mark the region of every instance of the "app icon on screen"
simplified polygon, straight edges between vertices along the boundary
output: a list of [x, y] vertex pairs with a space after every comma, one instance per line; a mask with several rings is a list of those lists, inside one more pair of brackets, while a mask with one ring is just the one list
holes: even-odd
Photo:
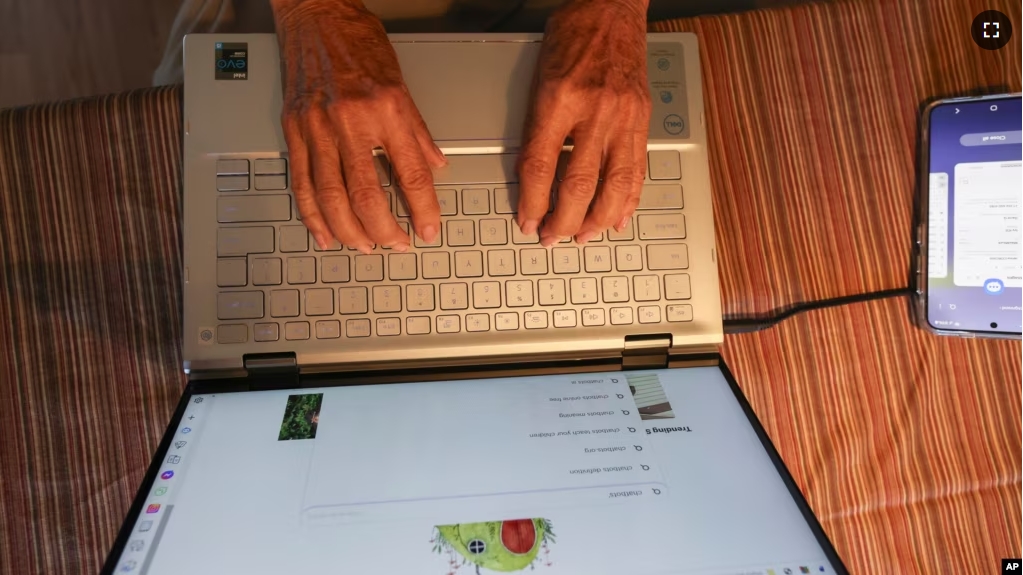
[[161, 506], [160, 504], [156, 503], [149, 505], [146, 510], [147, 515], [148, 514], [153, 514], [158, 512]]
[[167, 493], [167, 487], [159, 487], [154, 491], [153, 495], [156, 496], [161, 496]]
[[153, 521], [141, 521], [140, 524], [138, 531], [141, 532], [146, 532], [151, 530], [153, 523]]
[[164, 472], [163, 472], [160, 477], [164, 480], [168, 480], [174, 476], [174, 472], [172, 470], [168, 470]]

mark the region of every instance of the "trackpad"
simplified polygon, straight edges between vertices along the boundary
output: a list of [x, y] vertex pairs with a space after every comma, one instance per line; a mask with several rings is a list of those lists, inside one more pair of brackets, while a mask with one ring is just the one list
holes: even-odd
[[467, 140], [520, 140], [527, 109], [531, 82], [540, 47], [538, 42], [477, 42], [473, 43], [394, 43], [406, 84], [434, 139], [438, 141]]

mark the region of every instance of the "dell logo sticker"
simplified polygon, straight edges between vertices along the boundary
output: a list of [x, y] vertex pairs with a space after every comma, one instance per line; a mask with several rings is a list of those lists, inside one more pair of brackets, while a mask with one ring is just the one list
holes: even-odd
[[663, 123], [664, 130], [671, 135], [676, 135], [681, 134], [684, 130], [684, 121], [678, 114], [670, 114], [664, 118]]

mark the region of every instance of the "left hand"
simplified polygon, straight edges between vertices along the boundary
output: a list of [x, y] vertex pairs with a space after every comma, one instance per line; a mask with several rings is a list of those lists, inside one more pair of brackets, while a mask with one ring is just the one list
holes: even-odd
[[524, 234], [536, 232], [548, 208], [549, 196], [559, 156], [566, 138], [571, 137], [574, 147], [558, 190], [556, 207], [540, 231], [541, 243], [547, 247], [573, 235], [578, 243], [584, 243], [613, 226], [620, 231], [638, 205], [646, 168], [646, 146], [651, 104], [647, 81], [646, 24], [647, 0], [573, 0], [549, 19], [533, 86], [534, 93], [519, 166], [520, 182], [518, 222]]

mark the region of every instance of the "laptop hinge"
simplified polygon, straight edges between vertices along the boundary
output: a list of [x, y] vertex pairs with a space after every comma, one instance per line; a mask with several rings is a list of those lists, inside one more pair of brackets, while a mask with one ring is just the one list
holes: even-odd
[[298, 387], [299, 381], [299, 369], [296, 356], [293, 352], [283, 353], [249, 354], [242, 357], [247, 375], [246, 380], [251, 390], [285, 389]]
[[622, 370], [637, 369], [659, 369], [668, 367], [669, 352], [672, 342], [671, 334], [654, 334], [648, 335], [626, 336], [625, 343], [622, 353]]

